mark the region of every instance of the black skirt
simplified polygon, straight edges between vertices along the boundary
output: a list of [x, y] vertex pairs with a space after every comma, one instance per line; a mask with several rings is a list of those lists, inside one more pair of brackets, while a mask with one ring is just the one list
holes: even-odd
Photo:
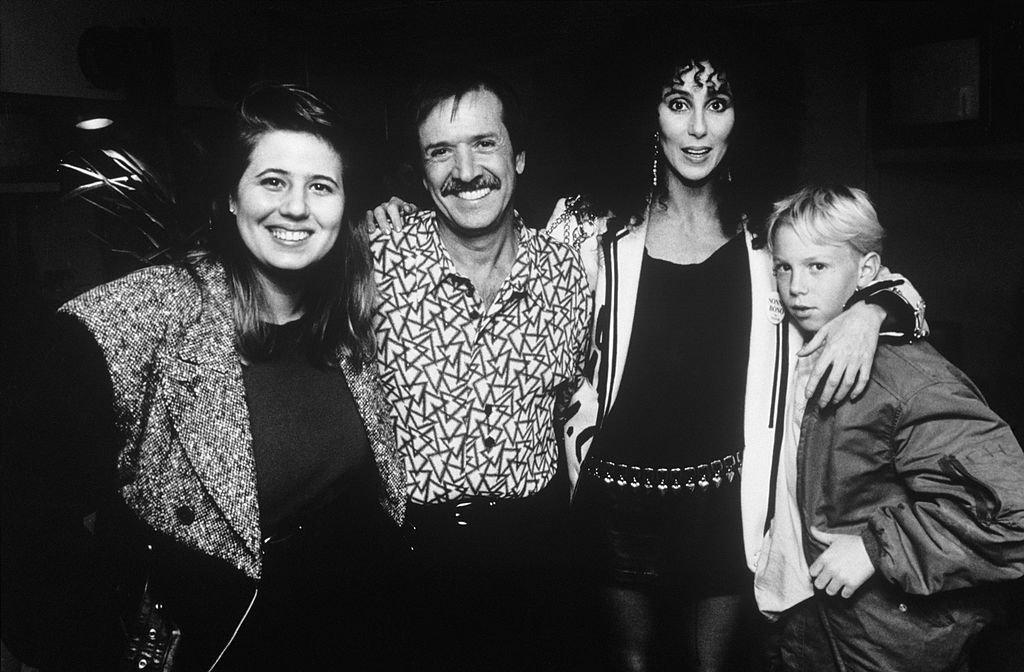
[[585, 465], [579, 480], [571, 514], [573, 546], [578, 552], [577, 561], [600, 582], [630, 586], [669, 587], [691, 594], [696, 598], [749, 592], [751, 577], [745, 563], [741, 529], [739, 475], [695, 487], [657, 487], [650, 484], [633, 484], [599, 476]]

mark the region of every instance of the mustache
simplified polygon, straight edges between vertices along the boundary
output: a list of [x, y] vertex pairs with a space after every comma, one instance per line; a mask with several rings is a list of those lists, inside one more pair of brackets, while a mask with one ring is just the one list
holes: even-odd
[[502, 186], [499, 179], [489, 176], [481, 175], [468, 182], [455, 178], [450, 178], [442, 185], [441, 192], [442, 196], [456, 195], [460, 192], [477, 190], [486, 188], [491, 189], [498, 189]]

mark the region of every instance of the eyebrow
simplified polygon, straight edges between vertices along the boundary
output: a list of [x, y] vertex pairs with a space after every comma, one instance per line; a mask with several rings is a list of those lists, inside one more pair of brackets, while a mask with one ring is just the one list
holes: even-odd
[[[293, 175], [291, 172], [280, 168], [272, 167], [263, 170], [256, 174], [257, 179], [258, 178], [268, 174], [279, 174], [291, 176]], [[318, 180], [325, 180], [337, 185], [339, 184], [337, 180], [329, 175], [319, 174], [308, 175], [309, 179]]]
[[[498, 132], [490, 132], [486, 133], [478, 134], [469, 138], [468, 142], [473, 143], [485, 139], [493, 139], [500, 138], [501, 134]], [[436, 148], [443, 147], [449, 147], [456, 144], [458, 144], [463, 141], [461, 139], [453, 142], [449, 141], [442, 141], [431, 143], [425, 146], [423, 151], [429, 151]]]
[[426, 145], [423, 149], [424, 152], [428, 152], [434, 149], [450, 146], [451, 143], [445, 142], [437, 142]]
[[[731, 92], [727, 86], [721, 87], [717, 87], [713, 85], [705, 85], [708, 98], [727, 98], [732, 99], [733, 97]], [[666, 98], [670, 96], [677, 95], [683, 96], [692, 99], [694, 94], [690, 91], [678, 85], [675, 84], [668, 86], [662, 97]]]

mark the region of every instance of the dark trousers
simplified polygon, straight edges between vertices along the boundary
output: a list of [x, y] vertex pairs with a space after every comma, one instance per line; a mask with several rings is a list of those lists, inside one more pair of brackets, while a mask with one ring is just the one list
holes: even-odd
[[771, 672], [833, 672], [839, 669], [835, 661], [831, 641], [825, 626], [817, 598], [810, 598], [786, 610], [779, 619], [768, 627], [769, 635], [768, 655]]
[[178, 598], [168, 606], [181, 615], [182, 645], [178, 662], [183, 671], [207, 669], [237, 626], [237, 633], [216, 668], [217, 672], [268, 670], [275, 672], [341, 669], [354, 669], [381, 672], [404, 672], [409, 669], [404, 658], [405, 617], [401, 558], [405, 549], [401, 534], [373, 498], [343, 499], [302, 522], [302, 527], [284, 531], [263, 544], [263, 577], [259, 583], [245, 581], [245, 588], [228, 595], [224, 581], [204, 580], [202, 574], [179, 574], [170, 594]]
[[564, 530], [568, 498], [561, 488], [551, 487], [524, 499], [506, 500], [476, 499], [424, 506], [410, 505], [405, 529], [411, 550], [410, 604], [413, 608], [410, 669], [455, 671], [564, 669], [562, 625], [565, 591]]

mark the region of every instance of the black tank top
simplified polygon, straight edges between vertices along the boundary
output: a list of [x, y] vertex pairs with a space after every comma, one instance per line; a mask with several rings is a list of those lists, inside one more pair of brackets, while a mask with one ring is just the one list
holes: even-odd
[[594, 457], [626, 464], [649, 467], [677, 467], [701, 464], [743, 449], [744, 398], [749, 348], [751, 297], [749, 268], [743, 235], [737, 235], [701, 263], [682, 265], [656, 259], [644, 252], [632, 333], [620, 389], [615, 402], [594, 442]]

